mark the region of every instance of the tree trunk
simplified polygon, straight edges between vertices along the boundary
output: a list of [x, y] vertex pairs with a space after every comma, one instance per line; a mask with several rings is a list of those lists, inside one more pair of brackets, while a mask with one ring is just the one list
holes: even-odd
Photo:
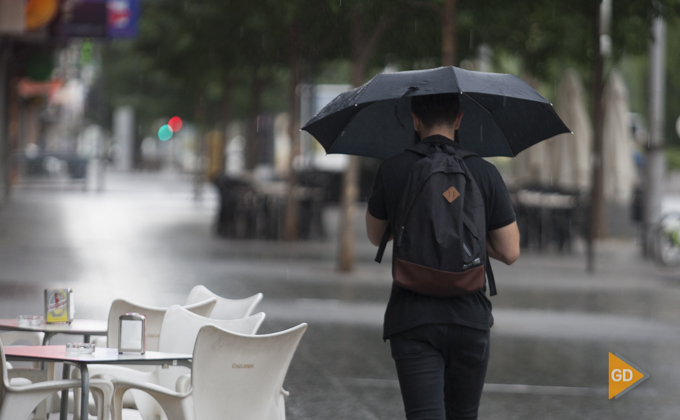
[[445, 0], [444, 5], [440, 13], [442, 32], [442, 66], [451, 66], [455, 65], [456, 33], [456, 18], [457, 0]]
[[259, 132], [259, 116], [261, 108], [261, 97], [264, 84], [262, 78], [257, 75], [257, 70], [253, 70], [253, 79], [251, 87], [251, 100], [249, 114], [249, 120], [247, 132], [247, 137], [245, 155], [246, 160], [245, 168], [248, 170], [253, 170], [259, 162], [259, 158], [261, 149], [261, 140]]
[[209, 164], [208, 179], [213, 180], [225, 172], [226, 164], [226, 155], [225, 155], [227, 140], [227, 133], [226, 133], [231, 116], [231, 95], [232, 79], [228, 73], [224, 75], [223, 84], [223, 91], [220, 116], [216, 125], [216, 136], [212, 135], [212, 144], [208, 146], [209, 154]]
[[297, 184], [297, 175], [293, 164], [295, 157], [299, 155], [300, 149], [300, 101], [298, 89], [297, 89], [301, 79], [299, 65], [300, 60], [299, 53], [299, 28], [296, 22], [292, 22], [288, 32], [290, 49], [289, 66], [290, 70], [289, 101], [289, 121], [288, 130], [290, 145], [290, 155], [288, 165], [288, 187], [286, 201], [283, 240], [293, 241], [298, 239], [299, 235], [299, 212], [298, 201], [295, 196], [295, 188]]
[[232, 91], [233, 81], [230, 74], [225, 74], [223, 81], [224, 90], [222, 98], [222, 106], [220, 120], [217, 128], [224, 134], [226, 135], [226, 129], [228, 128], [229, 122], [231, 119], [231, 107]]
[[[353, 234], [354, 230], [353, 221], [356, 201], [358, 194], [359, 163], [357, 156], [350, 156], [348, 165], [344, 172], [342, 182], [341, 213], [339, 231], [338, 270], [343, 271], [351, 271], [354, 265], [353, 244]], [[363, 82], [368, 62], [382, 36], [394, 20], [394, 16], [388, 15], [383, 16], [373, 28], [372, 32], [366, 32], [365, 20], [361, 11], [355, 11], [350, 26], [350, 35], [352, 50], [352, 58], [351, 81], [354, 87], [360, 86]]]
[[[358, 191], [359, 165], [357, 156], [349, 156], [349, 162], [342, 178], [342, 187], [341, 208], [339, 232], [339, 241], [338, 270], [348, 272], [352, 270], [354, 265], [354, 222], [355, 205], [358, 195]], [[363, 80], [366, 64], [363, 60], [356, 60], [352, 62], [351, 74], [353, 87], [359, 86]]]
[[196, 162], [194, 177], [194, 201], [202, 201], [204, 184], [206, 179], [206, 170], [205, 166], [206, 156], [206, 140], [203, 135], [204, 131], [205, 117], [205, 100], [203, 96], [197, 94], [196, 99], [195, 108], [196, 138], [195, 150]]
[[587, 272], [594, 272], [596, 268], [595, 253], [595, 242], [600, 236], [604, 227], [604, 214], [603, 179], [603, 106], [602, 102], [603, 84], [603, 70], [604, 58], [600, 43], [600, 6], [601, 0], [593, 0], [594, 27], [593, 34], [594, 49], [593, 72], [593, 114], [594, 134], [592, 168], [592, 185], [589, 214], [589, 226], [587, 242]]

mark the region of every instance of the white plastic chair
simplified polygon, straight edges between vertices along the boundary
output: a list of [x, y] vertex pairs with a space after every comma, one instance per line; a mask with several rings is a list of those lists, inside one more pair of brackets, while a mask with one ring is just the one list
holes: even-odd
[[[192, 353], [196, 338], [201, 328], [206, 325], [211, 324], [233, 331], [244, 334], [255, 334], [266, 316], [263, 312], [244, 318], [232, 320], [217, 320], [197, 315], [175, 304], [169, 308], [165, 316], [161, 330], [158, 351], [173, 353]], [[89, 371], [92, 378], [96, 377], [108, 379], [120, 379], [155, 384], [168, 389], [175, 389], [180, 377], [191, 372], [189, 368], [179, 366], [157, 367], [151, 372], [145, 372], [120, 366], [104, 365], [92, 365]], [[157, 415], [164, 419], [165, 417], [157, 402], [147, 394], [141, 391], [132, 390], [132, 395], [137, 408], [144, 419], [152, 419]]]
[[0, 333], [0, 337], [5, 346], [14, 345], [41, 345], [44, 337], [44, 332], [20, 331], [4, 331]]
[[[108, 330], [106, 339], [106, 343], [99, 341], [95, 341], [96, 345], [100, 347], [108, 347], [115, 348], [118, 346], [119, 330], [119, 316], [131, 312], [143, 313], [146, 317], [146, 349], [152, 351], [158, 351], [158, 341], [162, 323], [168, 307], [156, 307], [139, 304], [123, 299], [117, 299], [112, 302], [109, 313], [108, 320]], [[210, 316], [218, 300], [216, 299], [207, 298], [187, 304], [185, 308], [190, 311], [199, 315], [206, 317]]]
[[255, 308], [264, 296], [261, 292], [249, 297], [241, 299], [228, 299], [217, 295], [202, 285], [198, 285], [193, 287], [186, 299], [185, 305], [187, 305], [213, 298], [217, 299], [217, 303], [209, 317], [216, 319], [234, 319], [246, 317], [252, 314]]
[[115, 420], [122, 420], [122, 396], [129, 389], [143, 390], [158, 401], [170, 420], [285, 420], [285, 398], [288, 394], [282, 387], [290, 363], [301, 338], [308, 324], [301, 324], [286, 331], [259, 336], [238, 334], [210, 325], [203, 327], [198, 336], [193, 354], [193, 363], [191, 379], [192, 390], [177, 392], [157, 385], [114, 378], [114, 390], [113, 411]]
[[[44, 336], [44, 332], [18, 331], [5, 331], [0, 333], [0, 338], [4, 346], [24, 345], [37, 346], [42, 344]], [[36, 369], [40, 367], [40, 362], [34, 362], [32, 366]]]
[[[38, 404], [50, 395], [59, 391], [67, 391], [72, 388], [80, 388], [81, 380], [58, 380], [41, 382], [33, 384], [26, 380], [22, 380], [10, 382], [8, 371], [6, 367], [6, 358], [2, 344], [0, 341], [0, 369], [2, 369], [2, 394], [0, 401], [0, 420], [27, 420]], [[113, 387], [110, 381], [98, 379], [90, 381], [90, 388], [97, 403], [97, 418], [101, 420], [108, 420], [110, 413], [110, 403], [113, 393]]]
[[[4, 346], [21, 345], [27, 345], [36, 346], [41, 345], [45, 334], [41, 332], [17, 331], [7, 331], [0, 333], [0, 338]], [[33, 362], [33, 368], [15, 368], [9, 363], [5, 363], [9, 369], [7, 372], [10, 380], [10, 384], [17, 383], [23, 383], [20, 381], [11, 381], [16, 378], [22, 378], [27, 379], [31, 383], [43, 382], [48, 380], [48, 371], [40, 369], [40, 362]], [[47, 417], [47, 401], [43, 401], [37, 407], [33, 420], [45, 420]], [[50, 362], [48, 370], [53, 373], [54, 364]]]
[[[158, 351], [158, 344], [162, 323], [168, 308], [164, 307], [157, 307], [139, 304], [123, 299], [116, 299], [111, 304], [108, 319], [108, 331], [106, 337], [96, 338], [92, 341], [99, 347], [106, 347], [117, 348], [119, 336], [119, 316], [131, 312], [140, 313], [146, 315], [146, 349], [150, 351]], [[186, 309], [201, 316], [209, 316], [217, 303], [217, 299], [210, 298], [194, 302], [185, 306]], [[73, 399], [73, 407], [77, 407], [74, 411], [74, 420], [79, 420], [80, 394], [75, 392]], [[151, 373], [156, 367], [136, 365], [126, 367]], [[81, 373], [77, 370], [73, 370], [71, 377], [75, 379], [79, 378]], [[99, 367], [91, 366], [90, 375], [97, 374]], [[129, 396], [126, 401], [128, 407], [134, 407], [134, 402]], [[95, 410], [94, 401], [90, 400], [90, 414]]]

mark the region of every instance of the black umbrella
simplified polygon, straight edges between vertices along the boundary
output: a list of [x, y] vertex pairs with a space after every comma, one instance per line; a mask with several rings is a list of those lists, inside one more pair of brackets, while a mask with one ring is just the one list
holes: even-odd
[[557, 115], [550, 103], [531, 87], [514, 75], [470, 71], [451, 66], [425, 70], [379, 74], [365, 84], [352, 90], [342, 93], [327, 105], [302, 128], [314, 136], [328, 152], [382, 158], [387, 158], [399, 153], [413, 144], [414, 133], [409, 96], [449, 93], [459, 93], [461, 110], [464, 114], [458, 134], [461, 146], [482, 156], [514, 156], [523, 150], [545, 139], [570, 131]]

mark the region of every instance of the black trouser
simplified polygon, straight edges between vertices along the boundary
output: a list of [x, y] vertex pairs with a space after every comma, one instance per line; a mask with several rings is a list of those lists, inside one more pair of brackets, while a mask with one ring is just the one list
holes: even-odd
[[389, 337], [393, 357], [395, 361], [407, 418], [409, 420], [434, 420], [477, 419], [478, 409], [485, 378], [489, 358], [490, 336], [489, 331], [480, 330], [454, 324], [426, 324]]

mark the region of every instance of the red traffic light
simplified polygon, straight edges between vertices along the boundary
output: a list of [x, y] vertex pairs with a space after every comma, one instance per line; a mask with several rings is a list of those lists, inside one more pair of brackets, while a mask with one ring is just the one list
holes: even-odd
[[169, 120], [168, 125], [172, 130], [174, 133], [178, 132], [181, 128], [183, 124], [182, 119], [176, 116], [174, 117], [173, 117]]

